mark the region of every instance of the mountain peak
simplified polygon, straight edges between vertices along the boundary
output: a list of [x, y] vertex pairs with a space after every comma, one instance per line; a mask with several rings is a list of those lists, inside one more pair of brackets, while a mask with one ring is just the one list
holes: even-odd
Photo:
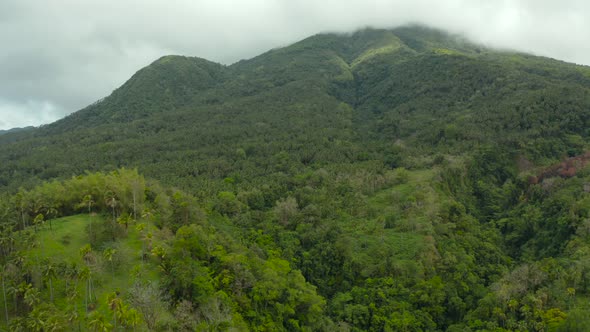
[[126, 82], [109, 96], [96, 102], [77, 112], [47, 127], [51, 129], [55, 127], [69, 128], [73, 125], [92, 126], [112, 122], [127, 122], [146, 117], [151, 114], [180, 108], [190, 103], [195, 96], [218, 85], [227, 78], [227, 70], [225, 66], [202, 58], [173, 55], [168, 55], [160, 58], [138, 71]]
[[529, 67], [527, 73], [560, 73], [578, 77], [584, 76], [574, 67], [540, 59], [535, 60], [512, 54], [502, 54], [473, 43], [461, 36], [418, 25], [410, 25], [389, 29], [366, 28], [350, 33], [320, 33], [285, 47], [271, 50], [261, 55], [226, 66], [200, 58], [177, 55], [165, 55], [140, 70], [109, 96], [45, 128], [51, 130], [67, 130], [80, 127], [88, 127], [117, 122], [129, 122], [156, 114], [189, 107], [194, 109], [206, 105], [220, 103], [229, 98], [253, 96], [277, 88], [297, 83], [301, 86], [314, 86], [343, 101], [356, 104], [363, 94], [383, 93], [388, 75], [402, 71], [421, 70], [427, 65], [435, 69], [447, 65], [455, 66], [466, 61], [451, 58], [458, 56], [467, 57], [480, 62], [471, 64], [485, 71], [485, 63], [495, 62], [497, 66], [511, 70]]

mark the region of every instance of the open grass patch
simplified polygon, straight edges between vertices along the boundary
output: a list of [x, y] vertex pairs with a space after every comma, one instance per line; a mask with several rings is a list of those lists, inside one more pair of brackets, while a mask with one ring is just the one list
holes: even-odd
[[[75, 310], [81, 318], [97, 310], [106, 317], [111, 317], [112, 313], [108, 308], [109, 296], [117, 291], [122, 298], [126, 298], [128, 290], [133, 288], [136, 283], [143, 284], [155, 283], [156, 288], [159, 282], [159, 271], [156, 263], [150, 255], [142, 255], [143, 251], [148, 252], [150, 247], [149, 241], [146, 237], [147, 231], [158, 232], [155, 227], [144, 221], [133, 222], [126, 228], [120, 227], [115, 241], [107, 240], [91, 245], [90, 232], [100, 232], [110, 225], [110, 220], [99, 215], [82, 214], [52, 220], [51, 228], [47, 222], [37, 230], [34, 247], [25, 253], [27, 263], [30, 267], [33, 286], [40, 290], [40, 295], [43, 301], [51, 302], [62, 310]], [[148, 226], [141, 230], [135, 227], [138, 222], [141, 222]], [[48, 273], [47, 269], [55, 270], [51, 278]]]

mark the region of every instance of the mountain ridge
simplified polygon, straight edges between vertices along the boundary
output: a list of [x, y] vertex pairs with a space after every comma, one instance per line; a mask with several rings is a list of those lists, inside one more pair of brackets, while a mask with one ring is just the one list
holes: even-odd
[[[553, 71], [568, 69], [569, 74], [590, 85], [590, 70], [586, 67], [566, 63], [547, 58], [505, 51], [499, 53], [483, 46], [473, 43], [458, 35], [451, 35], [441, 31], [421, 26], [406, 26], [393, 29], [365, 29], [349, 34], [318, 34], [282, 48], [271, 50], [248, 60], [242, 60], [228, 66], [218, 64], [201, 58], [171, 55], [161, 57], [139, 71], [110, 95], [68, 116], [66, 122], [70, 122], [80, 116], [79, 112], [87, 114], [87, 118], [83, 122], [94, 125], [105, 122], [118, 121], [126, 122], [145, 117], [154, 112], [181, 108], [196, 101], [200, 103], [215, 103], [219, 98], [216, 91], [198, 100], [201, 95], [216, 88], [227, 89], [230, 93], [246, 95], [270, 88], [267, 83], [252, 91], [257, 84], [257, 77], [268, 75], [279, 75], [284, 76], [284, 72], [295, 72], [289, 66], [297, 68], [297, 57], [308, 56], [310, 50], [328, 52], [320, 55], [319, 67], [307, 69], [297, 76], [285, 77], [275, 84], [284, 84], [288, 81], [305, 79], [309, 76], [317, 78], [318, 74], [332, 76], [331, 80], [341, 84], [354, 78], [351, 68], [376, 56], [398, 57], [398, 61], [406, 61], [418, 55], [467, 56], [476, 56], [494, 61], [502, 54], [514, 58], [522, 58], [512, 65], [517, 66], [519, 61], [543, 61], [544, 66], [551, 62]], [[272, 62], [272, 57], [289, 58], [289, 63], [279, 62], [272, 67], [256, 65], [262, 62]], [[238, 83], [224, 86], [224, 82], [233, 76]], [[151, 104], [152, 97], [157, 95], [160, 100], [156, 106]], [[102, 118], [99, 109], [117, 109], [108, 111]], [[50, 128], [61, 125], [59, 120], [52, 124], [44, 126]], [[536, 71], [540, 75], [551, 75], [551, 72]], [[523, 68], [533, 73], [535, 69]]]

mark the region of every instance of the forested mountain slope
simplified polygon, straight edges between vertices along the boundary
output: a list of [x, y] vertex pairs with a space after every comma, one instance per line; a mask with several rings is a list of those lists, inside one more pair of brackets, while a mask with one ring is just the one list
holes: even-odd
[[[249, 179], [269, 172], [268, 165], [252, 165], [251, 161], [263, 162], [284, 151], [301, 166], [338, 161], [353, 161], [364, 158], [382, 160], [406, 153], [412, 155], [437, 152], [458, 154], [476, 145], [491, 143], [519, 149], [535, 162], [559, 158], [569, 148], [570, 154], [582, 152], [581, 139], [588, 136], [590, 69], [521, 54], [494, 52], [426, 28], [401, 28], [394, 30], [364, 30], [351, 35], [317, 35], [285, 48], [270, 51], [260, 56], [228, 66], [221, 66], [202, 59], [170, 56], [161, 58], [139, 72], [110, 96], [57, 122], [38, 129], [14, 144], [3, 144], [11, 135], [0, 138], [1, 157], [0, 184], [7, 185], [101, 169], [136, 165], [146, 175], [190, 188], [202, 187], [202, 181], [227, 177], [235, 170], [247, 171]], [[244, 161], [239, 161], [238, 149], [247, 153]]]
[[[126, 252], [119, 259], [147, 264], [162, 301], [160, 326], [152, 323], [130, 291], [112, 295], [114, 285], [131, 283], [109, 281], [107, 257], [93, 265], [82, 255], [78, 264], [86, 264], [97, 277], [96, 293], [109, 294], [137, 312], [139, 321], [118, 321], [121, 328], [242, 330], [463, 331], [502, 331], [581, 330], [588, 325], [589, 273], [590, 172], [585, 162], [561, 169], [550, 166], [590, 150], [590, 69], [545, 58], [489, 49], [443, 32], [422, 27], [403, 27], [390, 30], [367, 29], [350, 34], [321, 34], [226, 67], [198, 58], [167, 56], [142, 69], [109, 96], [61, 120], [37, 129], [0, 135], [0, 178], [4, 256], [2, 273], [16, 300], [6, 305], [9, 326], [31, 323], [39, 312], [55, 312], [63, 326], [73, 323], [58, 313], [77, 312], [76, 322], [88, 328], [100, 317], [112, 325], [124, 311], [110, 310], [104, 299], [79, 296], [73, 310], [53, 297], [65, 297], [67, 292], [55, 294], [36, 264], [43, 259], [30, 255], [35, 248], [13, 246], [8, 233], [47, 239], [47, 225], [43, 220], [95, 211], [100, 214], [102, 238], [90, 229], [76, 241], [87, 241], [98, 250], [138, 247], [147, 233], [126, 228], [153, 224], [152, 254]], [[25, 302], [26, 290], [17, 291], [20, 284], [36, 290], [49, 307]], [[113, 280], [127, 277], [111, 265]], [[141, 175], [121, 168], [136, 168]]]

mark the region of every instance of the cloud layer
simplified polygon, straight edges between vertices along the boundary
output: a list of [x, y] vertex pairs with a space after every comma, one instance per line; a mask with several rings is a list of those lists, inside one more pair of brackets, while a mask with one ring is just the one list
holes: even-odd
[[590, 2], [583, 0], [416, 0], [395, 1], [375, 0], [245, 0], [241, 1], [219, 0], [179, 0], [175, 1], [153, 0], [50, 0], [41, 2], [33, 0], [2, 0], [0, 4], [0, 41], [3, 47], [0, 53], [0, 129], [51, 122], [107, 95], [139, 69], [164, 54], [178, 54], [201, 57], [227, 64], [256, 55], [269, 49], [284, 46], [318, 32], [347, 32], [363, 27], [392, 27], [408, 23], [420, 23], [462, 34], [475, 41], [496, 47], [516, 49], [590, 66], [590, 45], [587, 41], [590, 30]]

